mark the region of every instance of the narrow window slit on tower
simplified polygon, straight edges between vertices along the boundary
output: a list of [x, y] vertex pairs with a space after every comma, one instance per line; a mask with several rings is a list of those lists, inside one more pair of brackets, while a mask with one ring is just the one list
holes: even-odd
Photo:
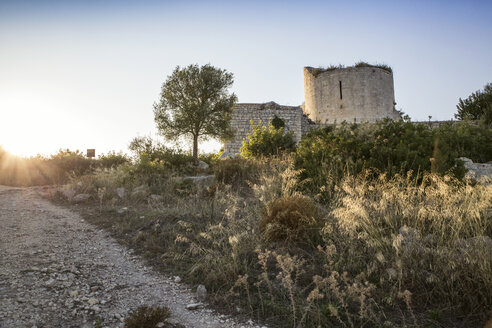
[[342, 94], [342, 81], [339, 81], [339, 85], [340, 95], [340, 99], [343, 99]]

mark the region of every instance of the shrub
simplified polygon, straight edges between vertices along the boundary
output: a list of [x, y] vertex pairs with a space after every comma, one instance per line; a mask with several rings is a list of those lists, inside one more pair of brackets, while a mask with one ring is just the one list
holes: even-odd
[[436, 129], [432, 130], [436, 147], [441, 156], [446, 156], [452, 158], [466, 157], [471, 159], [475, 162], [484, 163], [492, 160], [492, 128], [482, 125], [476, 125], [471, 122], [465, 121], [464, 122], [443, 124]]
[[382, 69], [392, 73], [393, 71], [391, 67], [385, 64], [370, 64], [366, 62], [360, 61], [355, 64], [354, 67], [373, 67]]
[[246, 186], [249, 180], [254, 180], [255, 176], [258, 171], [258, 165], [254, 161], [246, 159], [240, 158], [236, 158], [232, 159], [225, 159], [218, 162], [214, 168], [215, 177], [217, 181], [221, 183], [228, 184], [238, 187], [239, 186]]
[[312, 131], [301, 141], [296, 151], [295, 158], [296, 169], [303, 170], [301, 178], [310, 180], [307, 185], [312, 192], [318, 192], [322, 187], [330, 191], [334, 186], [346, 173], [357, 174], [369, 167], [390, 176], [411, 171], [415, 174], [419, 172], [432, 172], [442, 175], [450, 173], [459, 178], [464, 176], [465, 170], [462, 163], [457, 158], [464, 156], [479, 162], [492, 160], [492, 129], [467, 123], [445, 124], [433, 130], [427, 124], [415, 124], [410, 122], [386, 120], [372, 124], [367, 123], [359, 124], [345, 124], [335, 127], [331, 126]]
[[315, 243], [319, 241], [320, 224], [319, 211], [315, 203], [308, 197], [300, 195], [295, 195], [291, 196], [284, 196], [274, 200], [268, 204], [258, 227], [267, 241], [291, 241]]
[[[158, 323], [164, 323], [169, 318], [171, 314], [170, 310], [166, 307], [158, 307], [154, 308], [146, 306], [141, 306], [134, 312], [130, 316], [125, 319], [125, 328], [152, 328], [156, 327]], [[171, 326], [167, 325], [166, 328]]]
[[130, 162], [130, 158], [126, 155], [120, 152], [121, 153], [117, 153], [113, 151], [105, 155], [103, 153], [97, 160], [97, 165], [99, 168], [103, 168], [108, 169], [115, 168], [119, 166], [124, 164], [128, 164]]
[[187, 153], [180, 149], [172, 148], [167, 147], [160, 142], [148, 137], [138, 137], [133, 139], [128, 148], [134, 153], [136, 164], [143, 163], [160, 163], [162, 169], [167, 170], [168, 173], [187, 174], [191, 174], [195, 173], [195, 168], [193, 165], [193, 158], [191, 154]]
[[[292, 131], [286, 133], [283, 127], [275, 128], [272, 121], [270, 122], [268, 127], [263, 126], [261, 121], [257, 126], [251, 120], [251, 132], [243, 142], [241, 149], [241, 155], [247, 158], [259, 157], [264, 156], [278, 155], [283, 152], [290, 152], [295, 150], [295, 144]], [[277, 126], [281, 125], [278, 119], [275, 123]]]
[[156, 190], [163, 186], [167, 186], [167, 182], [172, 172], [163, 160], [155, 159], [145, 153], [141, 153], [138, 161], [133, 165], [125, 168], [126, 170], [126, 179], [125, 184], [134, 185], [146, 185]]
[[492, 124], [492, 83], [487, 83], [484, 87], [483, 91], [479, 90], [471, 94], [468, 98], [464, 99], [464, 100], [460, 98], [457, 107], [457, 112], [454, 117], [461, 120], [469, 119], [474, 120], [480, 120], [486, 124]]
[[55, 183], [62, 183], [66, 181], [69, 176], [80, 176], [90, 172], [92, 170], [94, 162], [90, 159], [85, 157], [82, 152], [78, 151], [71, 151], [68, 149], [60, 149], [57, 154], [53, 155], [49, 158], [49, 165], [55, 169], [55, 172], [52, 178]]

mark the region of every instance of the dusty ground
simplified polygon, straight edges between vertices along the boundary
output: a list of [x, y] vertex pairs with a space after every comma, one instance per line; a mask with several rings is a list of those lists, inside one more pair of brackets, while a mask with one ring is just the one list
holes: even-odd
[[216, 315], [206, 308], [191, 311], [186, 309], [186, 305], [197, 302], [192, 293], [184, 286], [155, 272], [129, 251], [121, 246], [105, 232], [97, 229], [69, 210], [52, 204], [38, 195], [35, 189], [0, 186], [0, 327], [119, 327], [128, 313], [141, 305], [168, 306], [173, 315], [170, 321], [189, 327], [241, 327], [230, 317]]

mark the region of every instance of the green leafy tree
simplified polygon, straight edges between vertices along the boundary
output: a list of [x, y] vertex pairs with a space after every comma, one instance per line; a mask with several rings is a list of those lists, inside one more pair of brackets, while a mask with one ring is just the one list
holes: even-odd
[[262, 125], [262, 122], [256, 125], [251, 120], [251, 132], [243, 142], [240, 152], [242, 156], [248, 158], [264, 156], [278, 155], [282, 152], [295, 150], [295, 143], [292, 131], [286, 133], [283, 127], [275, 128], [271, 120], [268, 127]]
[[183, 136], [193, 140], [193, 154], [194, 162], [198, 164], [198, 141], [213, 137], [224, 139], [232, 137], [232, 131], [229, 124], [233, 107], [238, 98], [233, 93], [229, 94], [228, 89], [233, 85], [233, 74], [221, 69], [216, 68], [208, 64], [201, 67], [195, 64], [183, 68], [177, 67], [162, 86], [159, 103], [154, 104], [155, 120], [160, 133], [168, 139], [175, 140]]
[[468, 98], [464, 99], [459, 98], [459, 101], [457, 107], [458, 110], [454, 118], [462, 120], [468, 119], [475, 120], [481, 120], [487, 124], [492, 124], [492, 83], [488, 83], [484, 88], [484, 90], [479, 90], [471, 94]]

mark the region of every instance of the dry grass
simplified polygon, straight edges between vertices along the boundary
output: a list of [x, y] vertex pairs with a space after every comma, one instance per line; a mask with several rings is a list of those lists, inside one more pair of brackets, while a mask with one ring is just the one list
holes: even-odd
[[320, 240], [319, 235], [321, 223], [318, 207], [309, 197], [301, 195], [295, 195], [291, 196], [285, 196], [274, 200], [267, 205], [259, 225], [259, 229], [267, 241], [281, 241], [308, 242], [316, 246]]
[[134, 312], [130, 316], [125, 319], [125, 328], [154, 328], [158, 327], [169, 328], [177, 328], [184, 327], [181, 325], [177, 325], [167, 322], [167, 320], [171, 315], [170, 310], [166, 307], [155, 307], [141, 306]]
[[[160, 202], [116, 203], [117, 207], [128, 206], [130, 211], [118, 215], [111, 200], [119, 179], [109, 177], [83, 181], [107, 181], [103, 186], [109, 195], [93, 206], [88, 220], [112, 231], [117, 238], [142, 254], [157, 267], [180, 276], [191, 285], [204, 284], [209, 292], [211, 302], [219, 309], [258, 319], [273, 327], [359, 327], [482, 326], [489, 317], [492, 306], [492, 248], [488, 243], [492, 234], [492, 186], [472, 185], [446, 177], [429, 174], [419, 179], [402, 176], [391, 178], [371, 173], [345, 177], [332, 194], [330, 203], [317, 203], [297, 192], [299, 172], [292, 169], [291, 161], [285, 159], [256, 165], [255, 184], [238, 181], [242, 188], [218, 181], [213, 189], [194, 187], [183, 194], [171, 182], [159, 192], [163, 197]], [[309, 240], [312, 231], [319, 237], [311, 239], [310, 248], [298, 241]], [[251, 192], [243, 192], [249, 184]]]

